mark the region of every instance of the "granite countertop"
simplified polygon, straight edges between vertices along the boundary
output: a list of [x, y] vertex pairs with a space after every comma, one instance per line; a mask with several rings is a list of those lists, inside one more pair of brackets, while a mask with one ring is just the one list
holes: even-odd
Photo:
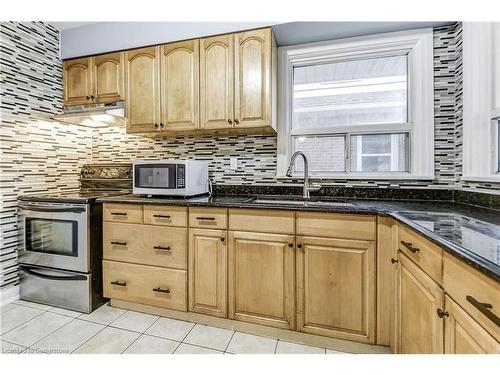
[[[150, 197], [129, 194], [125, 195], [105, 197], [97, 200], [101, 202], [120, 203], [174, 205], [239, 208], [274, 209], [345, 213], [385, 215], [390, 216], [408, 226], [430, 240], [492, 278], [500, 282], [500, 211], [496, 210], [458, 203], [430, 201], [418, 202], [374, 200], [336, 199], [329, 199], [322, 197], [320, 203], [313, 199], [308, 202], [301, 201], [300, 197], [280, 196], [248, 196], [225, 195], [210, 197], [177, 198], [161, 197]], [[279, 202], [294, 200], [295, 204]], [[255, 202], [256, 198], [265, 202]]]

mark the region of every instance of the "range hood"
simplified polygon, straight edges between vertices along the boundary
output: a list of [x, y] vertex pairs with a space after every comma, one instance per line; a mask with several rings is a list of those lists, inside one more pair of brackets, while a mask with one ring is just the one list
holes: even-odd
[[73, 106], [64, 106], [63, 113], [53, 116], [53, 120], [64, 123], [75, 124], [90, 127], [98, 127], [119, 126], [125, 124], [125, 101], [118, 101], [113, 103], [101, 104], [75, 105]]

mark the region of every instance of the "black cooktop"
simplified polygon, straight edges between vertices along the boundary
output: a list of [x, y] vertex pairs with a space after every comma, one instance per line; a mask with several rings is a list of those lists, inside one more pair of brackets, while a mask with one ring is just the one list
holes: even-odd
[[23, 201], [40, 202], [67, 203], [85, 203], [85, 204], [93, 202], [97, 199], [110, 196], [114, 196], [121, 195], [129, 193], [129, 191], [91, 191], [81, 190], [79, 191], [75, 191], [56, 193], [45, 193], [32, 195], [28, 195], [20, 196], [19, 200]]

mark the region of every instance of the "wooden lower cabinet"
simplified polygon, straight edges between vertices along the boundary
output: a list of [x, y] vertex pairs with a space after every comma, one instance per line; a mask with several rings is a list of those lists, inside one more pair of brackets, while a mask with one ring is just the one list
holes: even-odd
[[407, 257], [400, 252], [399, 257], [397, 288], [397, 314], [398, 352], [405, 354], [442, 354], [444, 349], [443, 333], [444, 327], [444, 320], [438, 316], [437, 310], [444, 310], [444, 293], [441, 287]]
[[227, 234], [226, 230], [196, 229], [191, 228], [189, 235], [189, 311], [221, 317], [227, 317]]
[[375, 316], [376, 312], [375, 303], [376, 284], [375, 263], [375, 243], [368, 241], [342, 240], [337, 239], [313, 237], [297, 237], [297, 300], [298, 330], [307, 333], [371, 343], [375, 342]]
[[229, 284], [229, 318], [242, 321], [288, 329], [295, 329], [294, 269], [295, 255], [294, 236], [290, 235], [229, 231], [229, 254], [228, 258]]
[[464, 310], [447, 295], [445, 298], [445, 305], [448, 316], [445, 322], [445, 353], [450, 354], [500, 354], [500, 343], [492, 336], [480, 325]]

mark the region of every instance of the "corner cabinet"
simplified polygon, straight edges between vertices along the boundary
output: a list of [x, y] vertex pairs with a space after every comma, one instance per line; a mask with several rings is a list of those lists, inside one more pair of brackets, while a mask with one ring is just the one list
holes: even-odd
[[160, 129], [166, 131], [196, 130], [199, 126], [199, 39], [161, 45], [161, 116]]
[[437, 314], [444, 312], [444, 292], [441, 287], [407, 257], [400, 252], [399, 256], [397, 289], [397, 317], [398, 347], [398, 352], [404, 354], [442, 354], [444, 349], [443, 333], [444, 329], [444, 320]]
[[158, 129], [160, 122], [160, 71], [159, 67], [160, 55], [160, 47], [157, 46], [125, 51], [125, 87], [126, 109], [126, 124], [128, 133], [137, 133], [152, 132]]
[[293, 235], [229, 231], [229, 318], [247, 322], [288, 329], [295, 329], [294, 271], [295, 248]]
[[375, 341], [375, 294], [376, 290], [375, 257], [375, 242], [312, 237], [297, 237], [297, 302], [298, 330], [309, 333], [370, 343]]
[[64, 105], [77, 105], [99, 103], [106, 103], [118, 101], [124, 99], [123, 91], [124, 87], [124, 52], [116, 52], [92, 57], [68, 60], [64, 62], [63, 67]]

